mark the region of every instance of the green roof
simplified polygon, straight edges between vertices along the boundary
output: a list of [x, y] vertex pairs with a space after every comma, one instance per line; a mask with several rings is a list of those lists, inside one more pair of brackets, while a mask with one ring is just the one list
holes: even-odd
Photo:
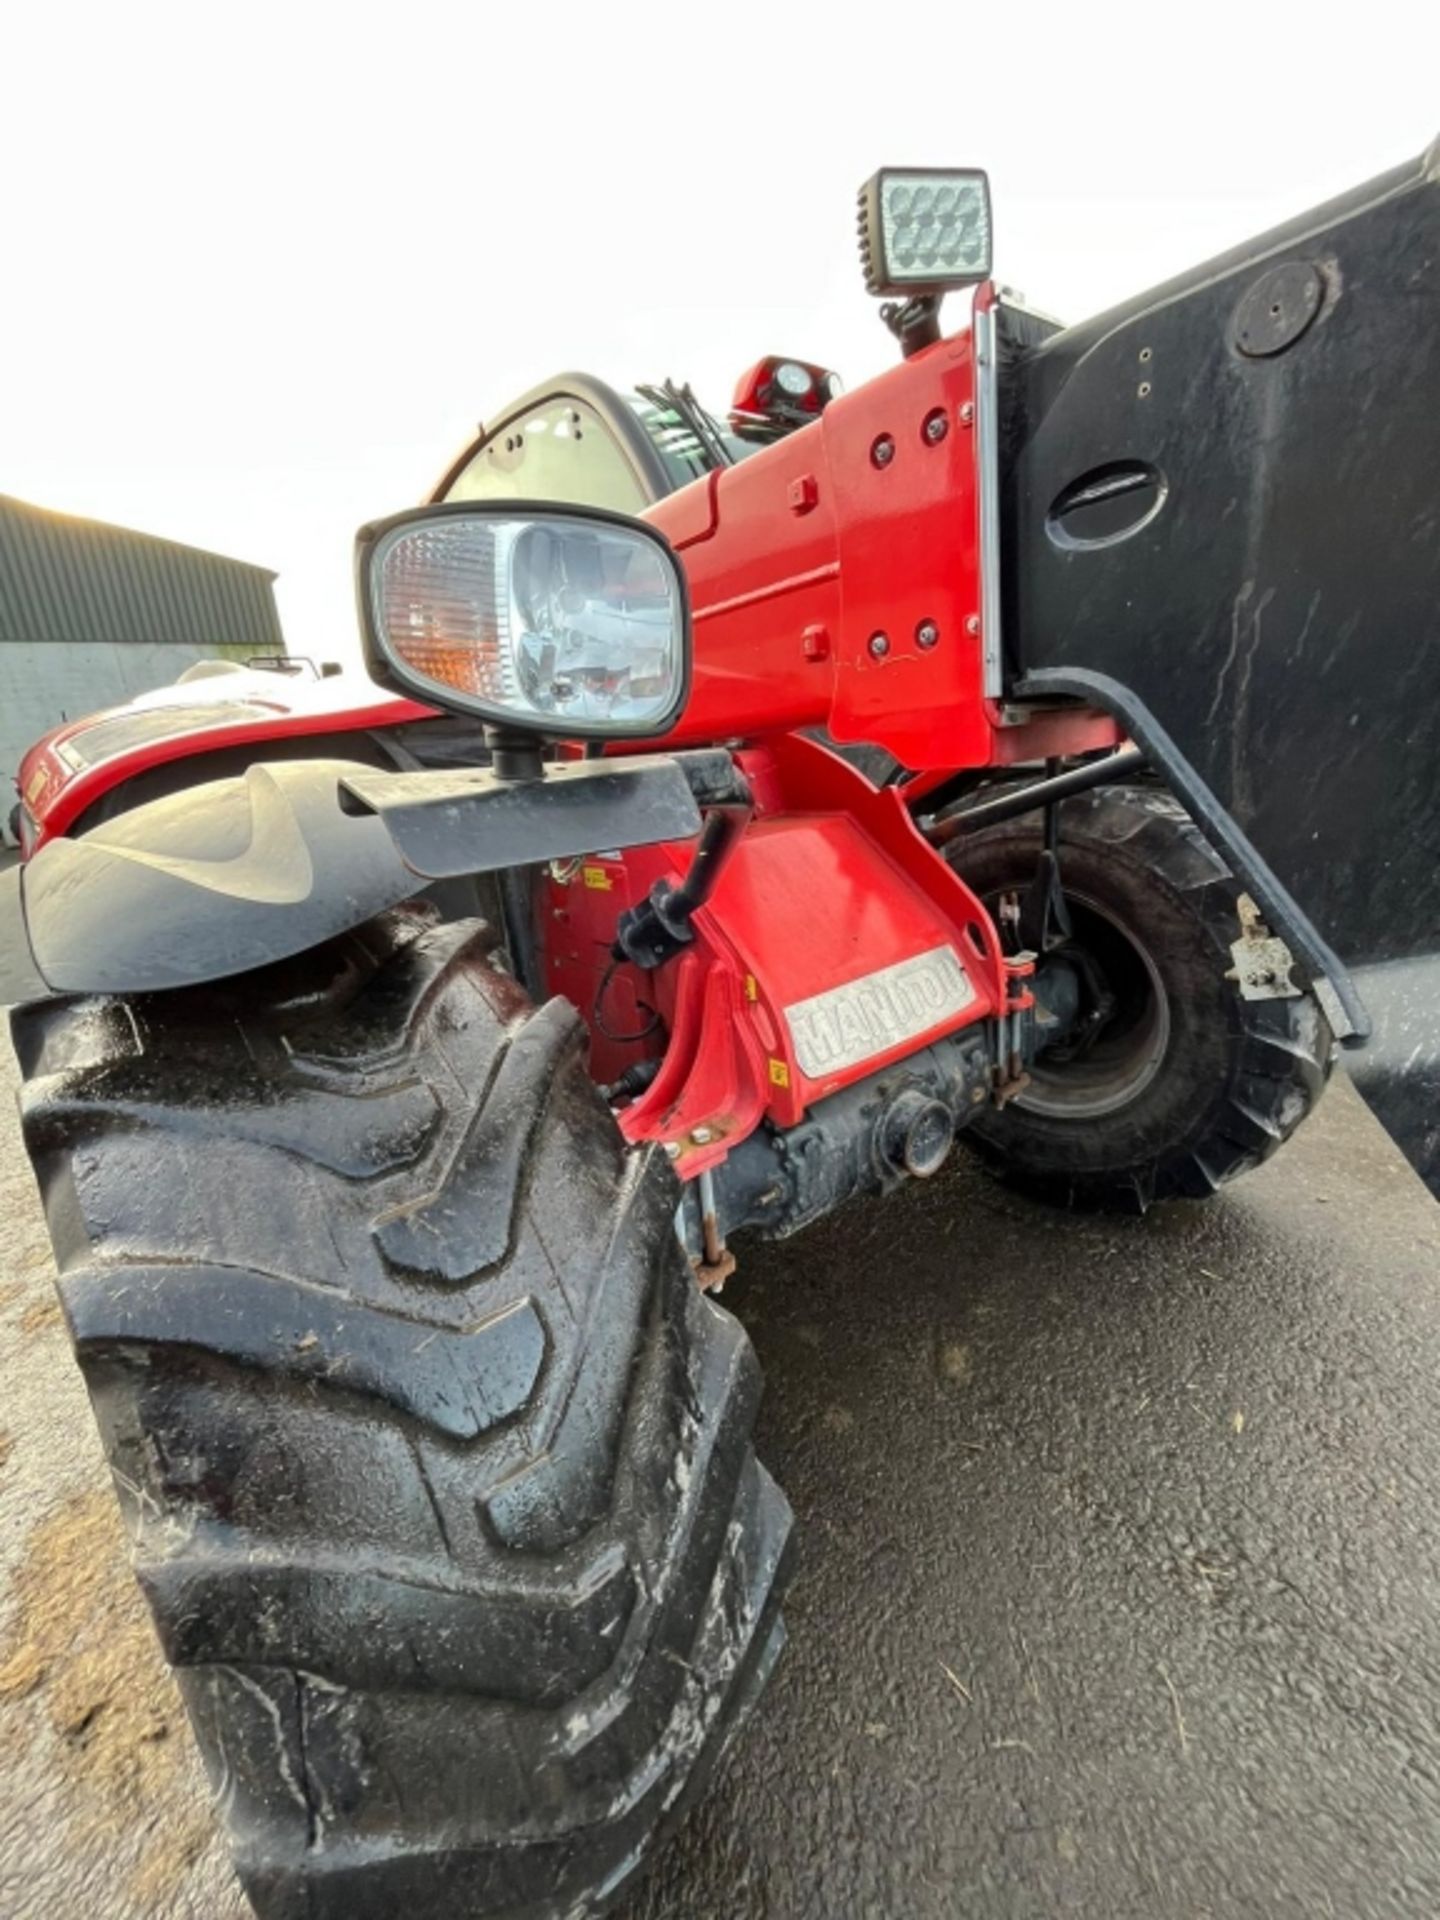
[[0, 494], [0, 642], [169, 642], [207, 647], [240, 646], [264, 653], [285, 650], [273, 590], [274, 572], [246, 562], [103, 523], [61, 515]]

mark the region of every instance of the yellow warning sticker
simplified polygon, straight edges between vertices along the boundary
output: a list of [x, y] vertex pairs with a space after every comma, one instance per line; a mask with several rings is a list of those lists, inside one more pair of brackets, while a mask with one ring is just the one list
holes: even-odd
[[582, 877], [585, 887], [594, 890], [608, 891], [613, 889], [613, 878], [603, 867], [587, 865], [582, 868]]
[[746, 1000], [752, 1003], [758, 1001], [758, 984], [754, 975], [747, 973], [744, 980], [744, 991]]
[[774, 1085], [787, 1088], [790, 1084], [790, 1076], [787, 1064], [782, 1060], [772, 1057], [768, 1061], [769, 1071], [769, 1079]]

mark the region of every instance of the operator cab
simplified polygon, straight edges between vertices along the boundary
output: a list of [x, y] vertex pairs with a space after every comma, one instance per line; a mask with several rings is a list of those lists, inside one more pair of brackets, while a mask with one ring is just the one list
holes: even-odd
[[584, 505], [634, 515], [697, 478], [729, 466], [752, 450], [702, 408], [687, 385], [644, 386], [624, 394], [590, 375], [569, 374], [531, 390], [480, 432], [442, 479], [431, 498], [435, 501], [529, 500]]
[[622, 393], [589, 375], [567, 374], [532, 390], [508, 408], [453, 463], [431, 496], [432, 501], [524, 500], [576, 504], [636, 515], [697, 478], [730, 467], [781, 436], [813, 422], [840, 389], [838, 375], [808, 363], [771, 357], [761, 361], [741, 379], [725, 424], [702, 407], [689, 386], [667, 381]]

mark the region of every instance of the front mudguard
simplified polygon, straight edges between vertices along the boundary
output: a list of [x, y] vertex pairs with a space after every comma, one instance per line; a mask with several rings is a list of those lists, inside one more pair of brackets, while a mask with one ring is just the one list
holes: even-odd
[[248, 971], [317, 946], [421, 891], [430, 882], [608, 849], [690, 837], [700, 828], [698, 800], [734, 783], [728, 754], [710, 753], [559, 763], [531, 781], [503, 781], [491, 771], [387, 773], [342, 760], [253, 765], [243, 777], [206, 784], [132, 810], [78, 839], [58, 839], [0, 881], [0, 1004], [16, 1004], [58, 993], [135, 993], [183, 987]]

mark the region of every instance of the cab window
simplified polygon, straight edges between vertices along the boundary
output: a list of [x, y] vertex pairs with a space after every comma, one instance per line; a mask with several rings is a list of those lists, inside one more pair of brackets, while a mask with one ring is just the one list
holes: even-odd
[[731, 465], [754, 449], [725, 431], [708, 413], [704, 413], [692, 402], [691, 418], [673, 404], [663, 388], [649, 388], [625, 397], [627, 405], [642, 425], [656, 450], [673, 488], [681, 487], [698, 477], [717, 469], [716, 449]]
[[445, 498], [453, 501], [511, 499], [564, 502], [637, 514], [649, 503], [647, 494], [626, 455], [595, 410], [579, 399], [563, 396], [544, 402], [508, 423], [483, 443], [448, 488]]

